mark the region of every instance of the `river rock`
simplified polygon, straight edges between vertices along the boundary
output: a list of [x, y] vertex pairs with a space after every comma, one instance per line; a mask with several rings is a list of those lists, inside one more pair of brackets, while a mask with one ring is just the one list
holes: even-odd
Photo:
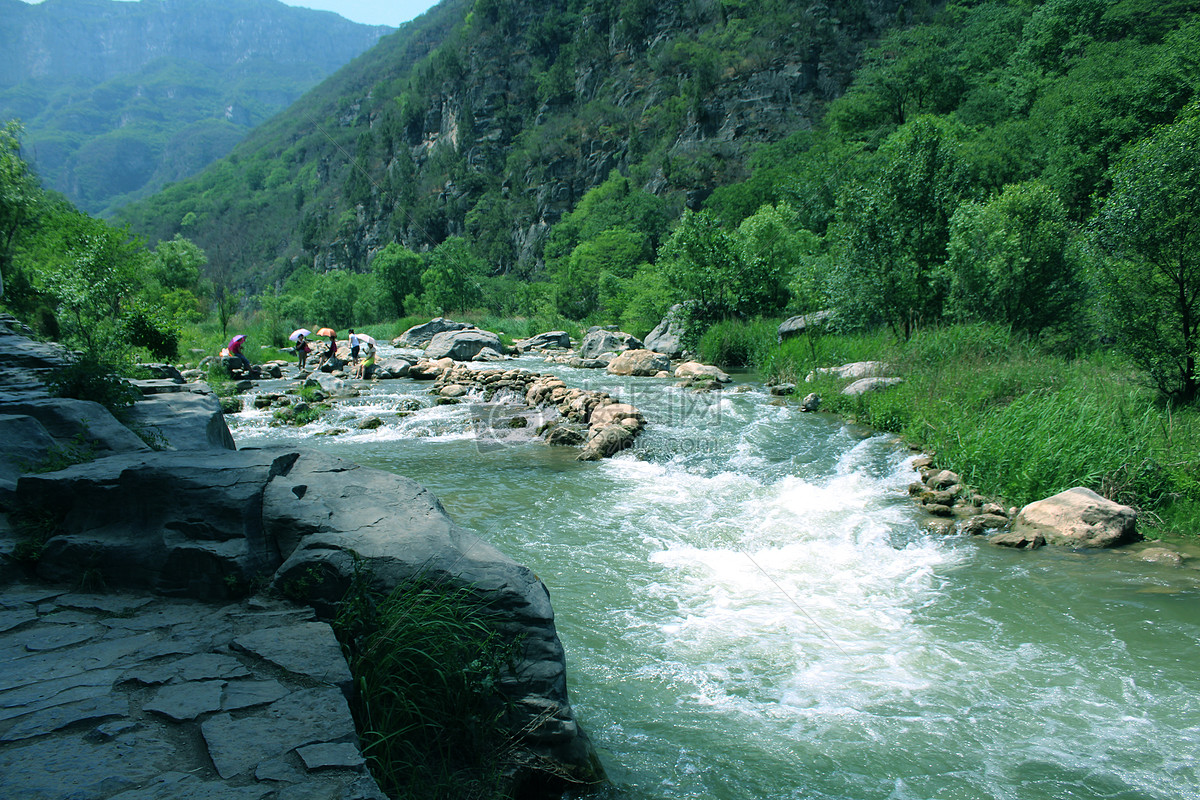
[[1143, 561], [1151, 563], [1155, 563], [1175, 567], [1179, 567], [1183, 565], [1184, 559], [1183, 555], [1176, 551], [1165, 547], [1149, 547], [1138, 553], [1138, 558]]
[[723, 383], [731, 382], [731, 377], [715, 366], [705, 365], [694, 361], [690, 361], [679, 365], [675, 370], [674, 377], [679, 378], [705, 377]]
[[668, 370], [670, 366], [670, 361], [668, 357], [662, 354], [643, 349], [633, 349], [622, 352], [607, 365], [608, 374], [627, 376], [641, 376], [652, 377], [663, 371]]
[[221, 402], [205, 382], [181, 385], [179, 391], [151, 395], [136, 403], [126, 412], [127, 424], [141, 431], [156, 449], [186, 450], [195, 451], [212, 449], [221, 450], [235, 450], [236, 446], [225, 419]]
[[433, 494], [411, 480], [321, 454], [305, 452], [290, 468], [270, 481], [263, 498], [264, 525], [286, 559], [275, 575], [276, 585], [303, 579], [314, 571], [323, 578], [310, 588], [310, 602], [327, 614], [363, 567], [382, 590], [414, 578], [444, 582], [453, 587], [472, 587], [487, 598], [505, 638], [522, 641], [522, 661], [501, 686], [513, 704], [509, 715], [522, 746], [553, 761], [580, 780], [595, 780], [597, 769], [590, 743], [575, 723], [567, 695], [562, 647], [555, 630], [547, 589], [529, 569], [518, 564], [469, 531], [452, 523]]
[[571, 349], [571, 340], [569, 334], [564, 331], [550, 331], [513, 343], [523, 351], [534, 350], [559, 349]]
[[643, 343], [631, 335], [623, 332], [598, 329], [591, 331], [585, 336], [580, 345], [578, 354], [581, 359], [595, 359], [605, 353], [618, 353], [626, 350], [643, 348]]
[[434, 335], [426, 349], [425, 354], [427, 358], [434, 361], [444, 358], [449, 358], [455, 361], [470, 361], [486, 347], [501, 354], [506, 349], [496, 334], [491, 332], [477, 329], [470, 329], [443, 332]]
[[395, 347], [406, 347], [423, 349], [427, 347], [435, 335], [443, 332], [465, 330], [475, 327], [472, 325], [453, 321], [439, 316], [427, 323], [411, 327], [398, 337], [391, 341]]
[[1007, 527], [1009, 522], [1007, 518], [999, 515], [989, 514], [979, 514], [970, 517], [964, 521], [961, 528], [963, 532], [972, 535], [982, 535], [991, 530], [1002, 529]]
[[819, 409], [821, 402], [820, 396], [815, 393], [810, 393], [804, 397], [800, 404], [801, 411], [808, 412], [815, 412]]
[[1074, 487], [1049, 498], [1031, 503], [1020, 510], [1013, 522], [1013, 533], [1027, 536], [1042, 535], [1049, 544], [1073, 547], [1102, 548], [1114, 547], [1140, 540], [1141, 536], [1136, 529], [1137, 513], [1131, 508], [1111, 501], [1084, 487]]
[[845, 396], [857, 396], [886, 389], [904, 382], [902, 378], [894, 377], [869, 377], [857, 380], [842, 389], [841, 394]]
[[886, 363], [877, 361], [865, 361], [846, 364], [839, 367], [819, 368], [809, 373], [806, 377], [806, 382], [811, 382], [819, 377], [829, 376], [843, 380], [856, 380], [864, 378], [884, 376], [890, 368]]
[[621, 423], [615, 423], [591, 427], [588, 440], [578, 457], [579, 461], [593, 461], [609, 457], [633, 446], [636, 434], [635, 430]]
[[994, 545], [1026, 550], [1038, 549], [1046, 544], [1046, 538], [1041, 533], [1013, 530], [995, 534], [989, 537], [988, 542]]
[[646, 338], [643, 346], [647, 349], [664, 354], [671, 358], [679, 358], [684, 352], [683, 342], [687, 335], [686, 316], [684, 304], [675, 304], [668, 311], [662, 320], [651, 332]]
[[781, 343], [787, 339], [800, 335], [811, 329], [825, 328], [832, 320], [835, 313], [831, 310], [823, 310], [803, 315], [790, 317], [779, 325], [777, 331], [777, 341]]

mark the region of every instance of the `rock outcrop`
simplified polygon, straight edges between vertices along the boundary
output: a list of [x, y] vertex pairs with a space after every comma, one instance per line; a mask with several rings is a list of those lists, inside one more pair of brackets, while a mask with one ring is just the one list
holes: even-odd
[[[76, 462], [38, 475], [14, 459], [0, 460], [0, 475], [16, 485], [0, 499], [0, 581], [10, 582], [26, 564], [51, 585], [88, 583], [135, 599], [121, 625], [140, 632], [167, 625], [136, 610], [175, 599], [181, 610], [169, 612], [199, 629], [207, 619], [237, 629], [213, 611], [269, 584], [328, 616], [355, 575], [368, 575], [381, 591], [418, 576], [476, 592], [498, 616], [497, 629], [508, 639], [521, 642], [520, 656], [500, 687], [509, 700], [513, 753], [519, 776], [550, 788], [598, 781], [604, 775], [586, 734], [579, 729], [567, 698], [564, 659], [546, 589], [536, 576], [451, 520], [428, 491], [408, 479], [301, 448], [234, 449], [216, 398], [199, 385], [181, 386], [168, 380], [143, 383], [148, 399], [134, 406], [132, 417], [151, 445], [96, 404], [61, 403], [29, 385], [1, 396], [0, 429], [50, 450], [64, 437], [89, 443]], [[0, 689], [0, 765], [45, 758], [65, 747], [112, 739], [166, 751], [139, 727], [146, 715], [194, 726], [192, 734], [169, 734], [202, 743], [222, 782], [185, 779], [184, 757], [174, 761], [155, 756], [116, 786], [167, 796], [264, 796], [278, 779], [314, 796], [379, 798], [378, 789], [364, 771], [342, 692], [350, 683], [336, 646], [319, 659], [321, 675], [306, 675], [301, 691], [286, 686], [260, 697], [234, 681], [241, 669], [175, 682], [150, 698], [117, 696], [121, 671], [94, 674], [81, 704], [58, 708], [72, 698], [71, 686], [34, 687], [36, 675]], [[116, 652], [103, 634], [104, 621], [39, 626], [45, 602], [23, 605], [0, 587], [0, 631], [37, 631], [39, 654], [96, 641], [104, 653]], [[221, 645], [268, 660], [288, 671], [329, 627], [286, 635], [280, 631], [253, 633]], [[213, 639], [163, 638], [140, 635], [130, 640], [155, 667], [168, 666], [167, 658], [209, 654]], [[64, 761], [62, 782], [90, 792], [93, 776]], [[105, 666], [136, 667], [137, 660], [124, 650]], [[23, 523], [23, 562], [16, 564], [15, 523]], [[40, 692], [63, 697], [12, 712]], [[326, 789], [325, 768], [346, 778], [340, 788]], [[15, 786], [11, 769], [0, 769], [0, 787]], [[263, 716], [238, 704], [254, 695]], [[43, 655], [26, 664], [53, 665], [58, 656]], [[116, 754], [104, 774], [123, 774]], [[234, 603], [243, 615], [259, 600]], [[66, 725], [69, 738], [45, 739]], [[71, 663], [72, 676], [93, 668]], [[65, 590], [38, 588], [49, 599]], [[109, 750], [87, 750], [93, 761]], [[331, 695], [313, 681], [331, 682]], [[325, 625], [305, 615], [302, 625]], [[0, 350], [0, 378], [7, 368]]]

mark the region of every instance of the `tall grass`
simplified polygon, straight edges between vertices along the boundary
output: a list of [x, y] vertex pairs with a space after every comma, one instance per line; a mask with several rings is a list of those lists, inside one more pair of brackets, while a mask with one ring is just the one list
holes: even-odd
[[1121, 362], [1103, 351], [1072, 360], [1044, 351], [1028, 339], [997, 326], [965, 324], [921, 332], [905, 343], [882, 334], [854, 337], [827, 336], [817, 340], [815, 349], [795, 340], [778, 347], [769, 359], [775, 373], [806, 374], [813, 368], [869, 359], [885, 361], [906, 382], [885, 391], [850, 398], [839, 394], [845, 382], [826, 377], [801, 385], [797, 392], [817, 391], [827, 408], [869, 426], [899, 434], [935, 455], [938, 465], [953, 470], [983, 492], [1018, 506], [1080, 484], [1161, 518], [1169, 529], [1195, 529], [1200, 511], [1200, 415], [1196, 409], [1169, 409]]
[[504, 641], [496, 631], [483, 599], [474, 591], [421, 580], [403, 584], [384, 597], [365, 589], [366, 581], [359, 578], [344, 599], [334, 626], [347, 654], [357, 691], [352, 705], [364, 754], [380, 786], [390, 797], [441, 800], [496, 798], [505, 797], [504, 770], [511, 740], [503, 723], [506, 707], [498, 686], [502, 675], [511, 669], [522, 642]]
[[697, 345], [697, 355], [703, 363], [726, 367], [753, 367], [760, 368], [776, 341], [778, 324], [772, 321], [757, 320], [747, 321], [734, 319], [716, 322], [702, 334]]

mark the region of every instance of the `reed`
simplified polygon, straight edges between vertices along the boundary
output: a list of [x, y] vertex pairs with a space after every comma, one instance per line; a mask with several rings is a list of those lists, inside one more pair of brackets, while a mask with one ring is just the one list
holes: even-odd
[[494, 627], [483, 598], [469, 588], [454, 588], [422, 579], [400, 585], [385, 597], [372, 592], [358, 579], [342, 603], [335, 627], [345, 650], [356, 685], [353, 707], [363, 752], [379, 784], [390, 797], [441, 800], [498, 798], [506, 796], [504, 770], [511, 740], [502, 722], [507, 708], [498, 687], [501, 676], [511, 669], [521, 643], [503, 640]]

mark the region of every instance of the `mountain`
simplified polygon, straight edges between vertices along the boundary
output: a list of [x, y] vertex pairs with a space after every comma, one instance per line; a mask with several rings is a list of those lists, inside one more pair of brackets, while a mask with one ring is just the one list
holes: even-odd
[[290, 7], [274, 0], [48, 0], [35, 6], [16, 0], [0, 0], [0, 119], [20, 119], [25, 127], [25, 152], [47, 187], [62, 192], [83, 209], [104, 215], [133, 198], [149, 195], [171, 182], [189, 176], [226, 153], [256, 125], [269, 118], [394, 29], [353, 23], [333, 13]]
[[473, 0], [446, 0], [334, 75], [276, 118], [257, 129], [227, 157], [199, 174], [123, 211], [121, 217], [153, 241], [183, 233], [206, 249], [214, 266], [251, 291], [279, 281], [299, 266], [364, 270], [374, 253], [393, 241], [421, 252], [452, 236], [465, 234], [493, 273], [537, 274], [548, 229], [614, 170], [678, 207], [699, 205], [715, 187], [744, 178], [754, 149], [814, 125], [828, 102], [844, 92], [866, 44], [905, 16], [901, 0], [758, 1], [742, 0]]

